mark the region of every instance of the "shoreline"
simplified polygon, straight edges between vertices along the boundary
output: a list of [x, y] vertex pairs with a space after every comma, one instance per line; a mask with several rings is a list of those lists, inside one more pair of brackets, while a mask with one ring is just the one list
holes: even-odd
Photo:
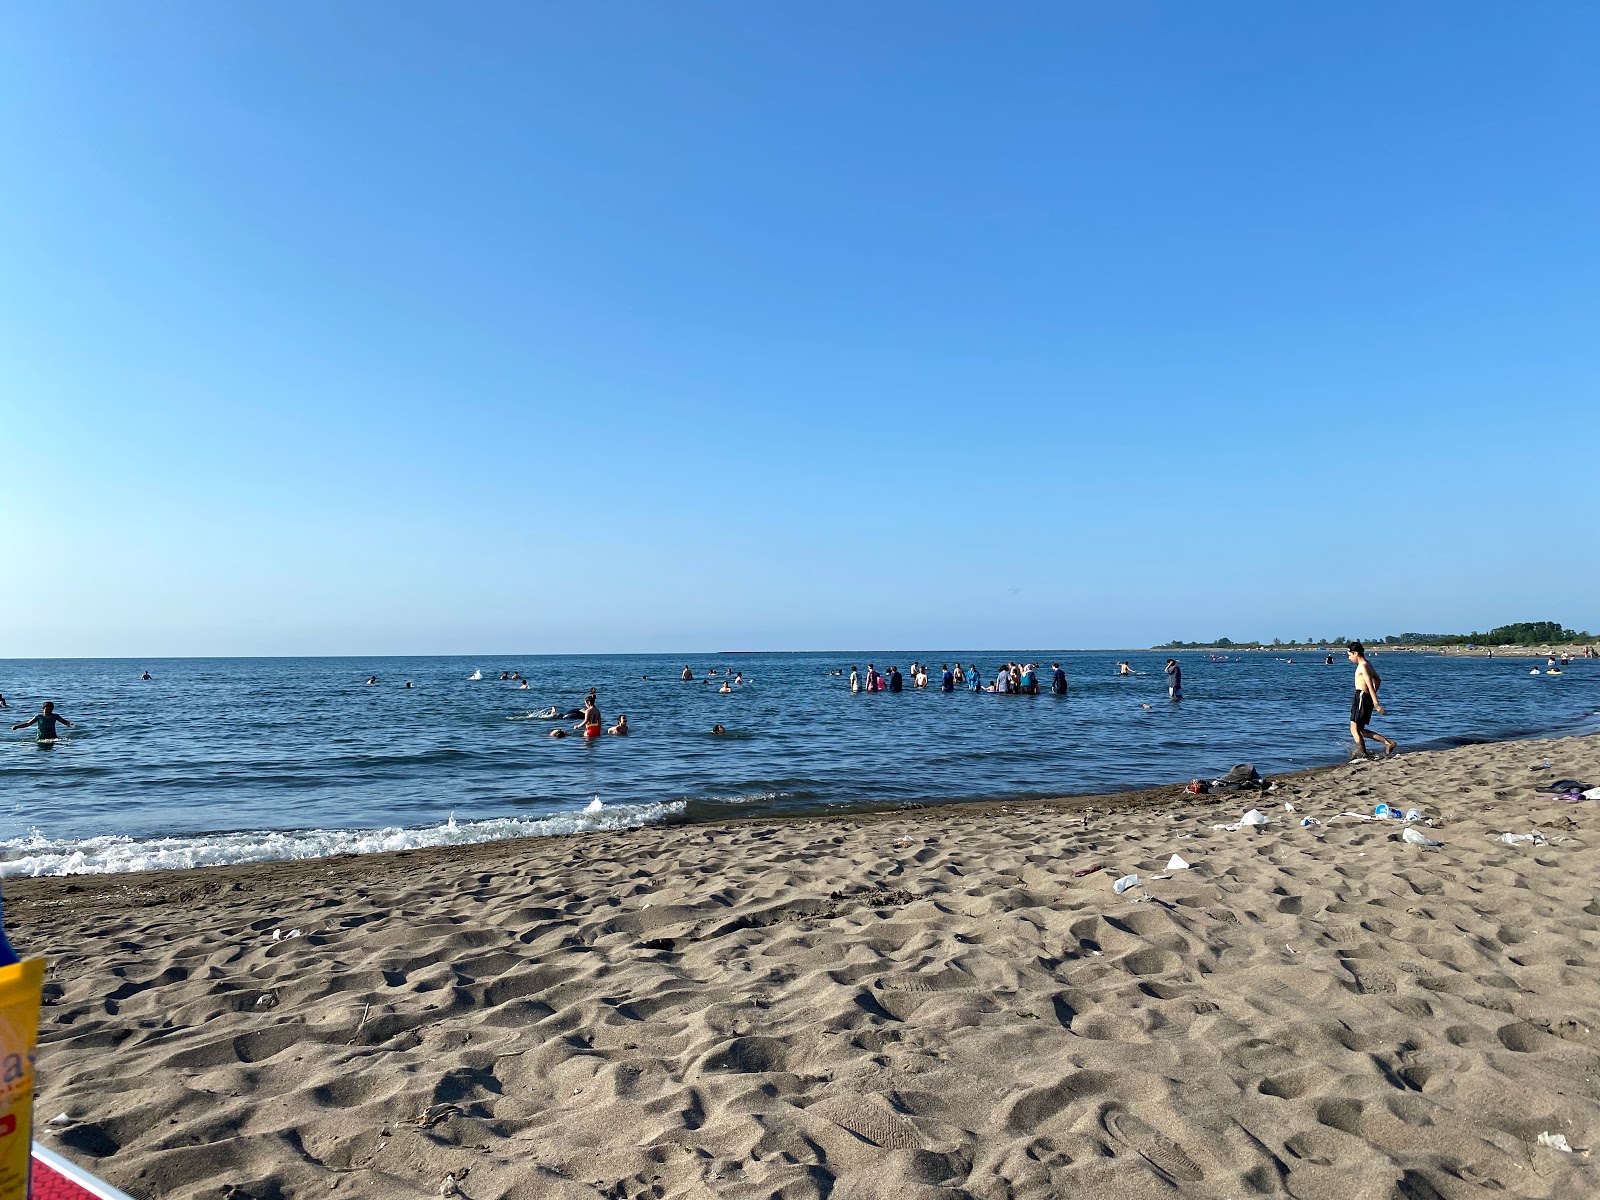
[[[1001, 806], [1036, 805], [1069, 812], [1100, 805], [1141, 809], [1185, 794], [1186, 780], [1107, 791], [1046, 796], [1025, 794], [969, 800], [937, 799], [875, 806], [870, 802], [844, 812], [828, 808], [744, 815], [727, 812], [707, 817], [678, 814], [638, 824], [439, 844], [420, 847], [226, 863], [208, 863], [133, 871], [94, 871], [33, 875], [9, 875], [0, 880], [9, 904], [17, 889], [44, 881], [134, 881], [149, 877], [188, 876], [302, 865], [311, 868], [323, 863], [389, 859], [411, 855], [427, 856], [429, 866], [471, 853], [488, 854], [551, 842], [656, 830], [832, 820], [881, 820], [905, 813], [948, 810], [986, 814]], [[1599, 713], [1573, 719], [1565, 728], [1521, 733], [1499, 738], [1438, 739], [1403, 749], [1402, 756], [1484, 745], [1502, 745], [1549, 739], [1580, 738], [1600, 733]], [[355, 827], [335, 830], [295, 829], [216, 831], [208, 835], [155, 835], [131, 840], [136, 844], [155, 844], [172, 837], [221, 835], [228, 832], [278, 834], [292, 837], [314, 833], [363, 835], [390, 831]], [[1263, 776], [1288, 783], [1351, 765], [1348, 758]], [[555, 813], [525, 819], [532, 821], [573, 819], [574, 813]], [[435, 825], [394, 827], [400, 833], [433, 829]], [[504, 816], [480, 818], [487, 823], [511, 818]], [[693, 800], [678, 800], [675, 805], [693, 805]]]
[[[1600, 805], [1536, 799], [1538, 785], [1560, 775], [1600, 782], [1600, 735], [1433, 750], [1282, 775], [1275, 793], [1191, 796], [1176, 786], [1105, 796], [669, 826], [193, 872], [16, 880], [6, 889], [10, 934], [20, 952], [50, 955], [39, 1049], [39, 1138], [133, 1195], [184, 1200], [240, 1195], [438, 1196], [447, 1174], [476, 1200], [817, 1196], [940, 1200], [1139, 1195], [1204, 1182], [1207, 1196], [1278, 1190], [1306, 1198], [1390, 1194], [1561, 1196], [1593, 1192], [1600, 1166], [1538, 1142], [1548, 1132], [1581, 1149], [1600, 1144], [1600, 899]], [[1405, 843], [1402, 823], [1340, 816], [1381, 802], [1423, 808], [1437, 849]], [[1236, 824], [1251, 805], [1269, 814], [1263, 828]], [[1536, 833], [1535, 845], [1504, 845], [1500, 832]]]

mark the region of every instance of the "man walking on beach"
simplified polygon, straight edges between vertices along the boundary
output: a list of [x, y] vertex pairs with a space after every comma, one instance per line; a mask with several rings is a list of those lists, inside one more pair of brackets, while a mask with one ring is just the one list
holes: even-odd
[[1347, 654], [1349, 661], [1355, 665], [1354, 685], [1355, 689], [1350, 716], [1350, 728], [1359, 755], [1364, 758], [1371, 758], [1366, 748], [1366, 740], [1370, 738], [1378, 741], [1385, 746], [1385, 756], [1391, 755], [1397, 747], [1396, 742], [1367, 728], [1367, 724], [1374, 712], [1381, 715], [1387, 715], [1378, 698], [1381, 680], [1376, 670], [1367, 660], [1362, 643], [1357, 641], [1348, 643]]

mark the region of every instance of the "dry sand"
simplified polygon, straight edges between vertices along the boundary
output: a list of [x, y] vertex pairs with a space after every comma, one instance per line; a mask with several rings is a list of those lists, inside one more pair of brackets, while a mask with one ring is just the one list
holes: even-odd
[[[39, 1122], [69, 1114], [39, 1136], [140, 1198], [437, 1197], [449, 1173], [467, 1197], [683, 1197], [984, 1198], [1292, 1195], [1299, 1198], [1600, 1196], [1600, 1083], [1600, 815], [1594, 802], [1535, 801], [1538, 781], [1564, 775], [1600, 783], [1600, 737], [1452, 749], [1296, 776], [1260, 805], [1274, 820], [1262, 830], [1214, 831], [1251, 802], [1166, 791], [1132, 800], [947, 807], [869, 817], [691, 826], [255, 868], [9, 883], [7, 909], [18, 948], [52, 957], [41, 1035]], [[1406, 844], [1398, 824], [1328, 818], [1381, 801], [1426, 808], [1442, 849]], [[1495, 836], [1537, 829], [1548, 844], [1509, 846]], [[1148, 884], [1117, 896], [1112, 880], [1133, 871]], [[1567, 1155], [1536, 1142], [1548, 1130], [1580, 1150]], [[1154, 880], [1175, 851], [1194, 868]]]

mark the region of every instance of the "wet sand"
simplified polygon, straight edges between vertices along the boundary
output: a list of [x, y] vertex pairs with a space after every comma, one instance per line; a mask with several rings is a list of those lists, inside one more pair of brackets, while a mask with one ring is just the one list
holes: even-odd
[[[1600, 1055], [1600, 820], [1596, 803], [1534, 799], [1540, 782], [1565, 775], [1600, 784], [1600, 737], [1462, 747], [1291, 775], [1269, 796], [1189, 796], [1176, 787], [1120, 797], [919, 809], [878, 815], [653, 828], [375, 856], [155, 874], [7, 881], [7, 922], [19, 951], [50, 955], [36, 1120], [46, 1143], [141, 1198], [438, 1197], [449, 1175], [465, 1197], [1015, 1198], [1286, 1195], [1310, 1199], [1600, 1195]], [[1338, 816], [1382, 802], [1424, 809], [1439, 849], [1407, 844], [1400, 824]], [[1255, 805], [1272, 819], [1263, 828], [1217, 829]], [[1543, 844], [1504, 845], [1501, 832], [1538, 833]], [[1564, 1135], [1573, 1154], [1538, 1144], [1545, 1132]], [[1133, 872], [1144, 882], [1119, 896], [1112, 881]], [[1174, 852], [1193, 867], [1167, 873]]]

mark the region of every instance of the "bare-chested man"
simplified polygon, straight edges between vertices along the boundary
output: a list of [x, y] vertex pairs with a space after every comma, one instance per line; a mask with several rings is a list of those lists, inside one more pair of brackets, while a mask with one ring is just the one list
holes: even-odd
[[1373, 714], [1387, 715], [1378, 698], [1378, 692], [1381, 685], [1379, 674], [1365, 656], [1363, 645], [1359, 642], [1350, 642], [1347, 647], [1347, 657], [1355, 666], [1354, 686], [1355, 692], [1351, 707], [1350, 727], [1357, 750], [1361, 757], [1370, 758], [1366, 748], [1366, 739], [1371, 738], [1384, 744], [1386, 756], [1392, 754], [1398, 746], [1396, 742], [1367, 728], [1367, 723]]

